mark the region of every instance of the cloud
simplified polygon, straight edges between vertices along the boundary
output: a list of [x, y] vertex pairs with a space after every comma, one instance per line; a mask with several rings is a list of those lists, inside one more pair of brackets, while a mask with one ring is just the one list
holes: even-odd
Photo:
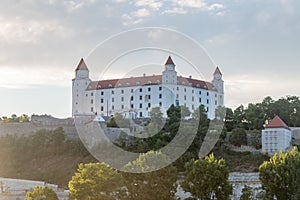
[[205, 1], [203, 0], [173, 0], [173, 3], [179, 6], [184, 7], [199, 8], [203, 8], [207, 7], [207, 5]]
[[180, 14], [186, 14], [187, 13], [187, 9], [186, 11], [185, 9], [180, 7], [179, 8], [177, 7], [173, 7], [175, 8], [165, 10], [163, 13], [170, 14], [175, 14], [173, 15]]
[[138, 7], [146, 7], [146, 6], [150, 8], [155, 10], [159, 10], [163, 5], [163, 2], [162, 1], [150, 0], [139, 0], [137, 1], [136, 1], [134, 5]]
[[144, 8], [142, 9], [140, 9], [132, 13], [133, 16], [137, 17], [141, 17], [142, 18], [150, 16], [150, 14], [149, 10], [148, 10]]
[[49, 20], [50, 21], [45, 21], [29, 20], [21, 18], [11, 19], [6, 19], [0, 18], [0, 40], [4, 41], [8, 43], [37, 43], [41, 42], [41, 38], [46, 35], [50, 35], [62, 38], [66, 38], [73, 34], [71, 30], [67, 28], [58, 22]]

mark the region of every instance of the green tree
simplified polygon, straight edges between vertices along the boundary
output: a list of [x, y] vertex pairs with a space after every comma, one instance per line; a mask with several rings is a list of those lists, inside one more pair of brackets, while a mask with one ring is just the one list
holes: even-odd
[[229, 139], [229, 141], [231, 144], [236, 146], [247, 145], [247, 135], [245, 129], [241, 128], [237, 128], [233, 129]]
[[130, 120], [125, 118], [124, 116], [119, 113], [115, 113], [110, 119], [108, 124], [106, 125], [109, 127], [124, 128], [129, 128], [130, 126]]
[[239, 107], [235, 109], [233, 115], [233, 119], [235, 126], [236, 127], [243, 128], [244, 126], [244, 124], [243, 124], [245, 121], [245, 110], [243, 105], [240, 105]]
[[91, 163], [87, 164], [79, 164], [77, 172], [72, 178], [69, 183], [70, 197], [74, 200], [104, 200], [115, 199], [118, 192], [122, 184], [121, 177], [119, 173], [115, 170], [114, 170], [104, 163]]
[[242, 196], [241, 194], [240, 200], [254, 200], [252, 188], [246, 185], [245, 185], [242, 190]]
[[225, 163], [225, 159], [216, 160], [213, 154], [208, 155], [205, 159], [201, 159], [197, 160], [192, 159], [191, 161], [186, 164], [186, 178], [182, 184], [183, 188], [186, 192], [190, 192], [194, 198], [198, 198], [202, 200], [209, 200], [213, 199], [224, 200], [229, 199], [229, 197], [232, 192], [232, 187], [228, 181], [229, 171]]
[[225, 126], [227, 131], [232, 131], [232, 130], [234, 127], [234, 120], [233, 113], [232, 109], [228, 108], [226, 108], [226, 113], [225, 122]]
[[57, 194], [53, 191], [53, 189], [47, 186], [43, 187], [39, 186], [35, 186], [33, 192], [27, 192], [26, 196], [26, 200], [58, 200]]
[[275, 152], [275, 155], [271, 157], [269, 161], [265, 161], [259, 168], [259, 177], [261, 181], [263, 189], [265, 190], [265, 199], [274, 199], [275, 197], [279, 200], [296, 200], [300, 199], [300, 171], [299, 173], [300, 165], [300, 155], [296, 147], [292, 150], [285, 153], [280, 152], [279, 154]]
[[124, 199], [137, 200], [170, 199], [174, 199], [177, 186], [176, 182], [177, 180], [177, 170], [175, 166], [170, 165], [164, 168], [154, 171], [150, 171], [169, 163], [169, 160], [166, 155], [156, 151], [151, 151], [140, 155], [135, 161], [128, 163], [124, 168], [135, 173], [122, 173], [126, 187], [128, 190], [128, 195], [124, 195], [122, 198]]

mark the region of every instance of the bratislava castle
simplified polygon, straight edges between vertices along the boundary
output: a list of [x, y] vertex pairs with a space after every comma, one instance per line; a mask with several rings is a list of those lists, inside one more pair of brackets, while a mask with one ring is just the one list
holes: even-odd
[[191, 77], [186, 77], [178, 76], [175, 69], [175, 65], [170, 55], [164, 66], [164, 69], [161, 75], [146, 76], [107, 80], [93, 81], [89, 78], [89, 70], [83, 59], [81, 59], [75, 71], [75, 77], [72, 81], [72, 115], [95, 115], [110, 116], [118, 112], [128, 118], [145, 118], [149, 117], [149, 110], [154, 107], [159, 107], [166, 118], [166, 110], [173, 104], [176, 106], [185, 105], [192, 112], [201, 105], [205, 106], [209, 118], [212, 119], [215, 117], [215, 109], [219, 106], [224, 106], [224, 83], [220, 69], [217, 67], [213, 74], [213, 78], [212, 82], [194, 79]]

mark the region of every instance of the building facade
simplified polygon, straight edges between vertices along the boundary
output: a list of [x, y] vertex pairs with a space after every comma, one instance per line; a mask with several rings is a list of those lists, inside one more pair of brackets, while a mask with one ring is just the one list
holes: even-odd
[[292, 132], [290, 128], [277, 116], [274, 118], [266, 125], [264, 130], [262, 130], [262, 152], [269, 153], [267, 154], [272, 155], [275, 153], [280, 151], [281, 149], [283, 152], [287, 152], [285, 151], [292, 146]]
[[82, 58], [75, 71], [75, 77], [72, 81], [72, 115], [96, 115], [110, 116], [116, 113], [120, 113], [129, 118], [145, 118], [149, 117], [149, 112], [152, 107], [159, 107], [166, 118], [166, 110], [173, 104], [178, 106], [183, 105], [187, 106], [192, 113], [197, 108], [201, 105], [204, 105], [207, 111], [208, 117], [212, 120], [215, 116], [215, 109], [219, 106], [224, 106], [224, 83], [220, 69], [217, 67], [213, 75], [213, 81], [209, 82], [195, 79], [191, 77], [186, 77], [178, 76], [172, 58], [169, 56], [164, 66], [164, 69], [161, 75], [144, 76], [119, 79], [92, 81], [89, 77], [89, 70]]

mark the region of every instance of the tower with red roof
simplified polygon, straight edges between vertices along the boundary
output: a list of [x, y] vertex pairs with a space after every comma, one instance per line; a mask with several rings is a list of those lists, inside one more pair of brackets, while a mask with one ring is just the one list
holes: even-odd
[[284, 152], [291, 147], [292, 135], [292, 134], [291, 130], [279, 116], [275, 116], [272, 120], [265, 125], [265, 129], [263, 130], [262, 131], [262, 152], [269, 153], [267, 154], [272, 155], [275, 153], [280, 151], [281, 150]]

